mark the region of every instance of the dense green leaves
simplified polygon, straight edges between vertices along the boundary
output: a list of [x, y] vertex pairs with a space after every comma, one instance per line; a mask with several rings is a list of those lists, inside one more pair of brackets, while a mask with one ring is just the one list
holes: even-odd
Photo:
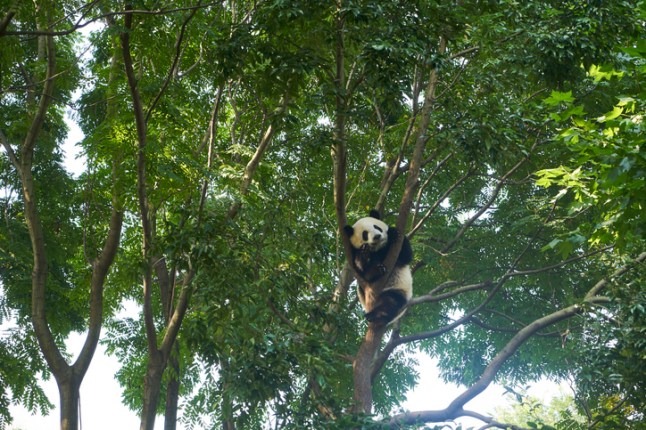
[[[588, 421], [640, 425], [635, 411], [643, 407], [644, 301], [642, 268], [634, 267], [617, 280], [609, 277], [644, 251], [644, 81], [643, 2], [518, 1], [348, 1], [184, 2], [135, 1], [131, 29], [127, 29], [121, 2], [0, 3], [16, 13], [0, 31], [0, 126], [4, 149], [0, 157], [2, 225], [0, 229], [1, 316], [13, 317], [26, 343], [18, 346], [15, 335], [2, 336], [0, 415], [8, 419], [7, 403], [16, 400], [34, 409], [49, 407], [33, 376], [47, 373], [30, 331], [32, 251], [23, 212], [21, 184], [7, 148], [18, 150], [32, 122], [36, 98], [42, 89], [45, 64], [35, 22], [51, 13], [58, 69], [54, 96], [35, 149], [33, 170], [49, 261], [47, 322], [57, 338], [85, 327], [92, 261], [101, 255], [113, 206], [126, 213], [120, 244], [104, 293], [106, 330], [102, 341], [123, 366], [117, 375], [129, 409], [144, 409], [144, 374], [153, 357], [146, 335], [162, 344], [181, 294], [192, 293], [171, 358], [179, 364], [165, 369], [161, 400], [176, 377], [180, 382], [180, 419], [190, 428], [344, 428], [377, 425], [372, 417], [352, 415], [353, 361], [366, 327], [357, 301], [342, 275], [344, 260], [335, 214], [330, 144], [341, 135], [348, 152], [346, 209], [350, 222], [382, 204], [387, 221], [393, 225], [411, 165], [416, 137], [426, 144], [407, 229], [415, 250], [415, 304], [387, 336], [375, 361], [384, 360], [373, 384], [374, 414], [386, 418], [400, 409], [419, 376], [410, 352], [423, 352], [437, 358], [443, 379], [468, 387], [477, 382], [518, 334], [540, 319], [577, 304], [582, 311], [534, 333], [493, 375], [513, 387], [542, 378], [573, 378], [578, 389], [574, 400]], [[82, 128], [86, 171], [73, 178], [61, 166], [66, 108]], [[127, 34], [146, 137], [136, 128], [132, 86], [128, 85], [122, 41]], [[144, 319], [142, 280], [148, 269], [153, 272], [149, 322]], [[142, 207], [146, 208], [152, 231], [143, 250]], [[11, 373], [15, 362], [28, 361], [28, 373]], [[554, 425], [528, 414], [529, 426]], [[604, 278], [608, 283], [604, 292], [589, 293]], [[423, 121], [429, 122], [425, 136], [417, 136]], [[423, 104], [430, 88], [436, 92], [428, 105]], [[152, 407], [168, 415], [162, 400]], [[561, 410], [563, 422], [577, 422]]]

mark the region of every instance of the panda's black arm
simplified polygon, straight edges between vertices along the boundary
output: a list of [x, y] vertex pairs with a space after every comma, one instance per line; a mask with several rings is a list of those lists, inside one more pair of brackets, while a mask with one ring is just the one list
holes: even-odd
[[[403, 241], [400, 252], [396, 261], [396, 266], [402, 266], [407, 265], [411, 263], [413, 259], [413, 254], [411, 245], [409, 239], [404, 235]], [[390, 226], [388, 230], [388, 250], [392, 247], [397, 240], [399, 236], [399, 232], [394, 226]], [[384, 260], [386, 257], [384, 255]]]
[[409, 240], [405, 235], [404, 237], [401, 250], [396, 263], [397, 266], [402, 266], [407, 265], [411, 263], [413, 259], [413, 253], [411, 245]]

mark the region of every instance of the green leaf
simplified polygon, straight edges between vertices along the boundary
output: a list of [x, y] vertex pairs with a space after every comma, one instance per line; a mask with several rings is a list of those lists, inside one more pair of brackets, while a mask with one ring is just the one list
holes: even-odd
[[567, 104], [571, 103], [575, 100], [572, 95], [572, 91], [562, 92], [556, 91], [552, 91], [549, 97], [548, 97], [543, 100], [546, 105], [551, 106], [555, 106], [561, 103], [565, 103]]
[[612, 120], [620, 116], [623, 112], [623, 108], [619, 106], [616, 106], [612, 111], [607, 113], [604, 115], [597, 118], [598, 123], [599, 122], [604, 122]]

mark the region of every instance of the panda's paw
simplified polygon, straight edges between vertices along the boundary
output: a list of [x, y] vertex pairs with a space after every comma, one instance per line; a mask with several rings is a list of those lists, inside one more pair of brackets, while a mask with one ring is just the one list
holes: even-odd
[[377, 267], [378, 272], [379, 270], [380, 275], [383, 275], [387, 273], [387, 269], [385, 265], [382, 264], [378, 264]]
[[370, 323], [382, 324], [387, 322], [387, 315], [382, 311], [378, 310], [374, 310], [372, 311], [364, 314], [364, 316], [367, 322]]

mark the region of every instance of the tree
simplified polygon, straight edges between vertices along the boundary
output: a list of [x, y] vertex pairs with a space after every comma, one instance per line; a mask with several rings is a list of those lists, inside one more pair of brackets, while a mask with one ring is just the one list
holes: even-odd
[[[93, 250], [85, 249], [88, 263], [78, 273], [64, 274], [64, 283], [85, 280], [81, 285], [89, 286], [89, 313], [87, 319], [88, 334], [82, 352], [73, 364], [68, 364], [52, 332], [47, 313], [47, 284], [51, 282], [50, 277], [60, 269], [50, 255], [57, 245], [51, 246], [58, 234], [73, 233], [73, 229], [56, 226], [68, 218], [57, 219], [65, 213], [60, 211], [53, 218], [43, 214], [53, 207], [43, 205], [41, 194], [47, 187], [39, 186], [56, 177], [60, 180], [54, 183], [54, 195], [59, 196], [71, 186], [62, 173], [56, 145], [62, 137], [61, 111], [48, 115], [69, 97], [70, 85], [66, 81], [57, 92], [54, 87], [58, 80], [57, 65], [62, 63], [71, 76], [76, 73], [70, 44], [63, 44], [58, 51], [53, 36], [47, 32], [59, 13], [48, 2], [9, 10], [3, 18], [2, 31], [14, 20], [28, 31], [41, 35], [22, 44], [14, 42], [10, 52], [4, 87], [17, 89], [14, 97], [5, 97], [2, 129], [0, 137], [6, 155], [18, 176], [24, 207], [21, 215], [27, 227], [33, 259], [31, 283], [31, 321], [34, 333], [49, 368], [56, 379], [61, 399], [61, 429], [73, 429], [78, 427], [78, 404], [79, 388], [96, 348], [102, 323], [104, 283], [118, 247], [123, 216], [119, 199], [119, 190], [115, 187], [112, 192], [112, 208], [103, 245]], [[76, 244], [77, 248], [64, 248], [62, 262], [67, 265], [80, 244]], [[115, 162], [113, 170], [113, 179], [118, 176], [119, 169]], [[69, 325], [63, 324], [64, 330], [70, 330]], [[57, 176], [47, 178], [48, 173]], [[8, 288], [20, 286], [8, 284]], [[64, 207], [60, 199], [58, 205]], [[15, 203], [8, 199], [7, 204]]]
[[[57, 260], [90, 278], [78, 255], [98, 256], [102, 237], [109, 237], [111, 207], [124, 217], [107, 291], [108, 347], [124, 364], [119, 374], [128, 406], [141, 413], [141, 428], [152, 428], [156, 414], [164, 410], [166, 429], [174, 428], [180, 406], [185, 421], [201, 427], [261, 428], [271, 421], [276, 428], [338, 428], [422, 425], [471, 416], [504, 429], [505, 423], [463, 407], [495, 380], [514, 386], [543, 377], [576, 379], [579, 404], [595, 410], [589, 400], [596, 392], [639, 409], [640, 311], [644, 250], [640, 227], [642, 160], [639, 150], [641, 100], [639, 96], [643, 21], [633, 12], [643, 2], [625, 1], [602, 5], [574, 2], [392, 2], [388, 1], [172, 3], [64, 2], [59, 18], [29, 28], [30, 7], [16, 8], [3, 15], [0, 37], [18, 47], [53, 41], [72, 50], [78, 30], [95, 21], [102, 24], [90, 35], [92, 58], [82, 65], [86, 84], [53, 72], [40, 84], [44, 91], [55, 81], [69, 92], [81, 88], [80, 100], [73, 105], [86, 137], [82, 145], [88, 157], [88, 173], [69, 182], [38, 198], [56, 200], [63, 188], [74, 190], [76, 221], [64, 226], [69, 247]], [[383, 211], [388, 221], [407, 233], [415, 249], [415, 295], [403, 320], [391, 327], [365, 324], [351, 292], [354, 275], [345, 260], [349, 246], [341, 229], [373, 208]], [[465, 386], [465, 391], [442, 410], [405, 412], [398, 409], [408, 390], [417, 382], [409, 351], [416, 350], [438, 358], [443, 378]], [[4, 170], [8, 183], [24, 182], [16, 130], [3, 121]], [[88, 316], [64, 289], [53, 302], [67, 315]], [[141, 314], [121, 320], [111, 317], [124, 299], [141, 305]], [[5, 217], [11, 225], [22, 225], [16, 199], [7, 199]], [[24, 250], [27, 234], [2, 236], [9, 249]], [[6, 108], [21, 123], [36, 124], [28, 109], [17, 110]], [[24, 80], [21, 69], [4, 67], [2, 79]], [[631, 79], [597, 79], [600, 73], [611, 73], [608, 64]], [[19, 292], [14, 272], [6, 270], [2, 283]], [[70, 268], [55, 280], [70, 284], [78, 279]], [[48, 204], [55, 220], [64, 219], [65, 207]], [[51, 108], [41, 113], [43, 123], [60, 121]], [[606, 411], [609, 420], [625, 411], [614, 402]], [[20, 296], [8, 296], [7, 308], [21, 309]], [[83, 327], [65, 323], [55, 331], [60, 334]], [[609, 136], [617, 136], [600, 154], [594, 151]], [[29, 104], [4, 95], [3, 104]], [[618, 348], [607, 354], [603, 346], [616, 340]], [[611, 361], [613, 373], [594, 373]], [[593, 338], [598, 355], [586, 354]], [[628, 413], [629, 426], [643, 418]], [[46, 91], [42, 100], [60, 100]], [[585, 386], [586, 379], [608, 382]], [[396, 248], [386, 265], [392, 269]], [[61, 137], [48, 141], [56, 149]]]

